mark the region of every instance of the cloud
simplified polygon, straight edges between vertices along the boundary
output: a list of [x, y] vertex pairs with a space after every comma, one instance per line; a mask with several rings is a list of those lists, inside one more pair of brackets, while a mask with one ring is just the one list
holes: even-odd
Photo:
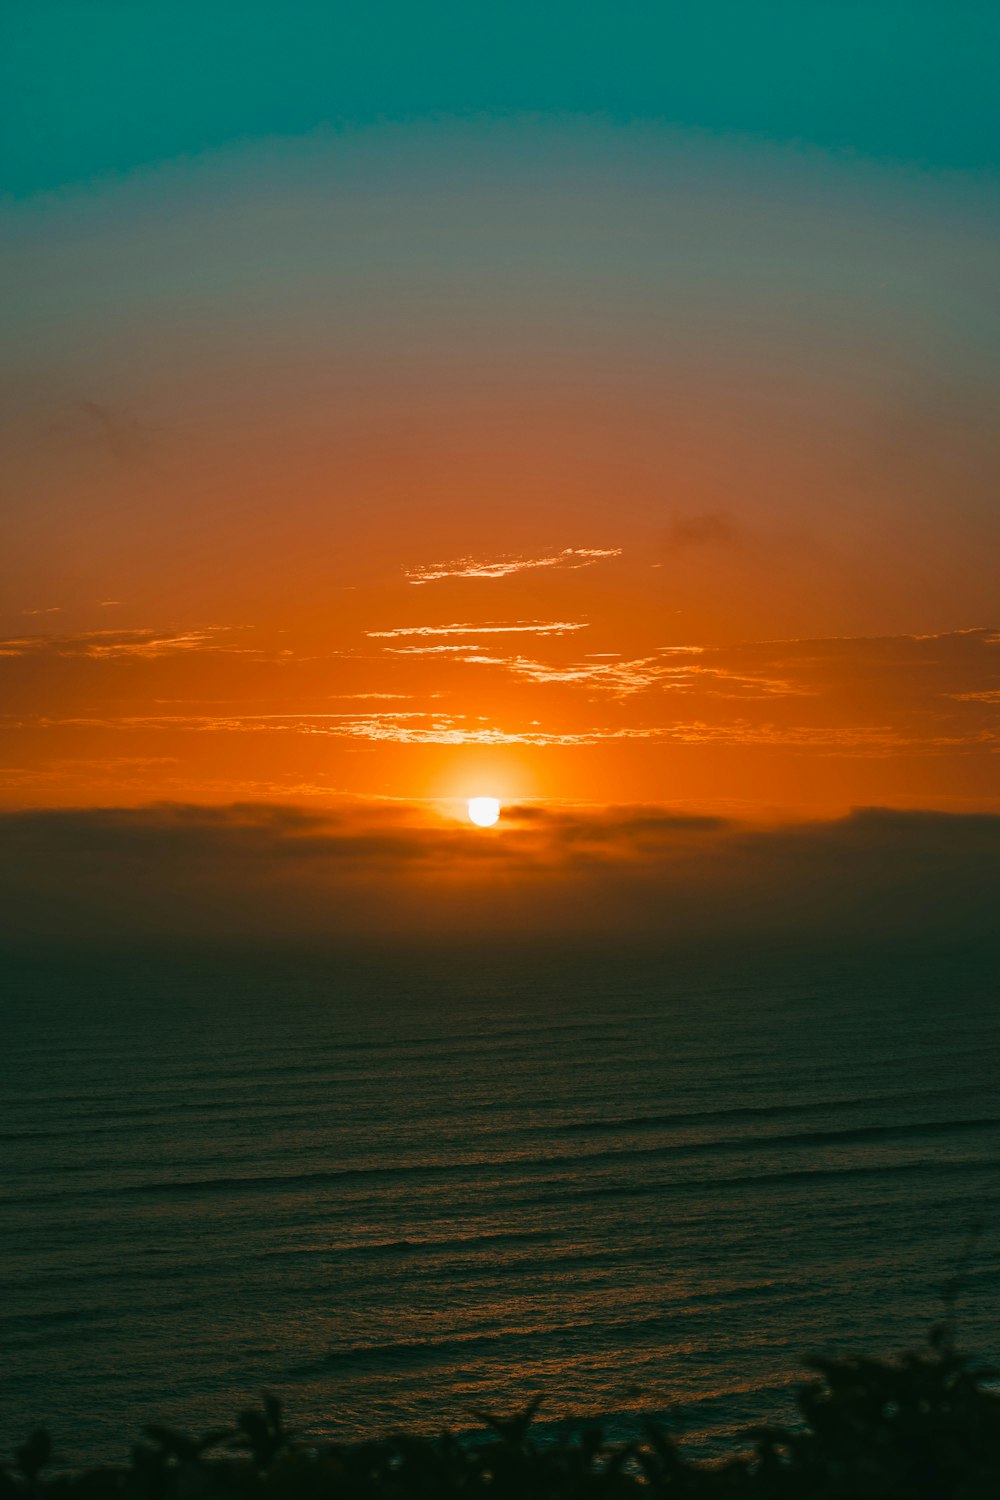
[[517, 677], [539, 683], [580, 686], [622, 697], [656, 688], [673, 692], [701, 691], [724, 697], [765, 697], [802, 695], [809, 689], [794, 686], [787, 680], [742, 673], [721, 667], [682, 664], [671, 660], [663, 661], [659, 655], [629, 660], [591, 660], [567, 664], [550, 664], [519, 656], [492, 656], [471, 653], [461, 659], [470, 664], [500, 667]]
[[147, 466], [151, 459], [155, 434], [151, 427], [116, 405], [90, 398], [83, 398], [66, 403], [51, 422], [41, 431], [40, 438], [46, 447], [59, 449], [70, 455], [91, 451], [107, 453], [116, 463], [126, 467]]
[[839, 953], [851, 943], [905, 946], [1000, 939], [1000, 911], [994, 898], [1000, 873], [1000, 816], [864, 809], [830, 821], [755, 827], [722, 818], [692, 816], [661, 806], [609, 808], [526, 806], [506, 808], [498, 829], [486, 834], [427, 806], [346, 801], [326, 810], [256, 805], [48, 810], [0, 814], [0, 909], [7, 940], [28, 936], [118, 941], [125, 937], [194, 934], [239, 940], [288, 934], [326, 938], [395, 932], [534, 931], [540, 935], [597, 933], [674, 945], [736, 939], [772, 944], [820, 943]]
[[665, 549], [669, 552], [675, 552], [694, 547], [733, 547], [743, 540], [742, 528], [726, 512], [716, 511], [691, 514], [674, 518], [665, 539]]
[[250, 654], [253, 650], [229, 644], [219, 639], [235, 627], [212, 626], [194, 629], [160, 631], [148, 628], [125, 630], [103, 630], [55, 636], [32, 636], [0, 640], [0, 656], [15, 657], [59, 656], [98, 659], [113, 659], [125, 657], [152, 658], [203, 651]]
[[140, 714], [108, 716], [86, 715], [59, 717], [9, 715], [3, 722], [3, 728], [36, 730], [77, 728], [131, 732], [292, 734], [376, 743], [385, 742], [407, 745], [497, 745], [566, 746], [597, 744], [603, 739], [631, 737], [633, 730], [573, 732], [546, 731], [534, 726], [518, 731], [486, 726], [469, 727], [463, 715], [447, 715], [415, 710], [365, 714], [316, 712], [298, 713], [169, 715]]
[[533, 557], [507, 555], [494, 559], [463, 558], [404, 570], [404, 575], [411, 584], [421, 585], [447, 578], [464, 578], [497, 579], [528, 570], [546, 568], [577, 569], [590, 566], [602, 560], [622, 555], [622, 548], [566, 548], [556, 553]]
[[973, 727], [963, 733], [906, 733], [890, 724], [810, 725], [759, 723], [743, 718], [714, 724], [703, 720], [677, 720], [670, 723], [604, 726], [568, 731], [543, 729], [536, 719], [525, 729], [468, 724], [466, 715], [426, 710], [390, 711], [375, 713], [329, 712], [91, 715], [52, 717], [41, 715], [7, 715], [1, 722], [6, 730], [88, 729], [225, 734], [275, 734], [406, 745], [521, 745], [539, 747], [580, 747], [618, 741], [641, 740], [692, 745], [714, 744], [748, 748], [767, 746], [820, 754], [885, 756], [904, 750], [911, 753], [939, 753], [978, 750], [1000, 751], [1000, 728]]
[[466, 642], [459, 644], [439, 644], [428, 646], [386, 647], [382, 648], [387, 654], [402, 656], [457, 656], [461, 657], [463, 653], [473, 652], [478, 649], [475, 643]]
[[398, 627], [393, 629], [367, 631], [366, 635], [371, 638], [385, 638], [435, 636], [527, 633], [542, 636], [558, 636], [588, 628], [588, 622], [573, 622], [519, 621], [510, 623], [458, 623], [436, 626], [420, 626]]
[[[989, 628], [977, 627], [949, 632], [881, 637], [844, 637], [740, 642], [718, 645], [666, 644], [643, 656], [626, 658], [619, 652], [588, 653], [575, 662], [546, 661], [516, 653], [482, 649], [472, 642], [382, 648], [389, 654], [438, 655], [471, 667], [499, 669], [530, 683], [576, 688], [622, 700], [644, 692], [696, 698], [703, 717], [726, 700], [741, 702], [787, 700], [801, 720], [805, 715], [793, 700], [811, 700], [808, 716], [871, 725], [872, 706], [895, 722], [899, 741], [965, 741], [974, 729], [969, 715], [974, 707], [985, 710], [997, 701], [1000, 664], [998, 632]], [[821, 734], [823, 723], [799, 723], [800, 730]], [[955, 719], [958, 704], [970, 705], [962, 723]]]
[[[888, 758], [896, 755], [990, 757], [1000, 752], [997, 682], [1000, 671], [1000, 635], [987, 627], [932, 634], [738, 642], [726, 645], [675, 643], [634, 658], [609, 653], [560, 662], [510, 649], [502, 633], [476, 642], [421, 633], [379, 639], [380, 653], [366, 657], [363, 677], [346, 688], [342, 711], [328, 711], [334, 683], [326, 676], [289, 711], [286, 688], [281, 694], [282, 712], [244, 712], [267, 706], [268, 698], [201, 699], [195, 694], [163, 700], [137, 695], [128, 703], [96, 697], [89, 664], [96, 660], [169, 658], [172, 662], [203, 653], [238, 652], [247, 660], [285, 663], [286, 657], [235, 644], [245, 638], [214, 627], [171, 631], [137, 630], [10, 638], [0, 644], [0, 655], [37, 659], [46, 655], [86, 663], [90, 681], [81, 681], [69, 711], [40, 712], [37, 690], [16, 709], [12, 695], [0, 726], [12, 731], [73, 729], [176, 734], [273, 734], [323, 737], [353, 745], [578, 747], [639, 741], [761, 750], [770, 746], [796, 755]], [[460, 712], [465, 674], [473, 674], [477, 714], [497, 672], [526, 685], [525, 692], [502, 694], [503, 716], [473, 719]], [[387, 670], [398, 659], [427, 657], [425, 686], [412, 685], [405, 674], [385, 676], [386, 693], [380, 693], [370, 663], [384, 656]], [[64, 685], [71, 675], [67, 662], [51, 675]], [[405, 627], [409, 633], [460, 627]]]

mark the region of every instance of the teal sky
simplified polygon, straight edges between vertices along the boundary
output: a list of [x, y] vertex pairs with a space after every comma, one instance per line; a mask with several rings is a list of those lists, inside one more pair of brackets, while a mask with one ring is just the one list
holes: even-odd
[[85, 0], [7, 0], [0, 23], [0, 97], [3, 101], [3, 188], [21, 196], [253, 138], [427, 117], [532, 114], [597, 115], [616, 122], [644, 120], [907, 163], [924, 170], [989, 171], [997, 162], [1000, 131], [996, 69], [1000, 46], [1000, 5], [988, 0], [702, 0], [687, 4], [600, 0], [338, 0], [209, 0], [205, 3]]

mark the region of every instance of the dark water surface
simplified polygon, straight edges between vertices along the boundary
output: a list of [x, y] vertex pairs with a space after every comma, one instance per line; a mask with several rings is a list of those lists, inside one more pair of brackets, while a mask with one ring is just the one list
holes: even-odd
[[543, 1389], [549, 1414], [603, 1414], [622, 1432], [637, 1413], [672, 1412], [683, 1426], [714, 1437], [786, 1412], [804, 1353], [832, 1349], [909, 1347], [941, 1313], [939, 1295], [973, 1220], [984, 1224], [958, 1304], [963, 1341], [978, 1353], [999, 1353], [1000, 1009], [987, 972], [954, 962], [902, 965], [681, 961], [551, 953], [502, 957], [486, 951], [355, 956], [287, 955], [19, 959], [5, 964], [0, 1131], [0, 1342], [7, 1379], [0, 1387], [0, 1447], [45, 1420], [64, 1458], [120, 1457], [146, 1420], [201, 1427], [227, 1420], [265, 1385], [283, 1396], [295, 1422], [316, 1434], [351, 1436], [398, 1426], [468, 1425], [467, 1406], [508, 1407]]

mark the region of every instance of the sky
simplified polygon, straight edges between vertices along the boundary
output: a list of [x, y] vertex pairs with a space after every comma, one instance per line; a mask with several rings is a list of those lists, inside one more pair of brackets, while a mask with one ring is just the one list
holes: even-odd
[[[121, 827], [148, 852], [207, 817], [237, 851], [252, 825], [274, 881], [289, 890], [285, 816], [301, 819], [325, 889], [344, 817], [362, 841], [389, 828], [412, 886], [414, 837], [445, 855], [467, 796], [497, 795], [509, 809], [496, 834], [460, 833], [488, 891], [526, 876], [572, 862], [579, 828], [616, 827], [588, 879], [614, 855], [657, 890], [667, 877], [634, 831], [648, 815], [668, 842], [699, 828], [712, 845], [812, 829], [827, 861], [845, 829], [900, 851], [896, 823], [857, 824], [854, 808], [910, 816], [959, 850], [1000, 812], [1000, 611], [997, 607], [1000, 147], [995, 85], [1000, 15], [994, 3], [562, 3], [113, 3], [7, 5], [0, 40], [3, 331], [0, 378], [5, 543], [0, 556], [0, 799], [28, 864], [89, 840], [129, 880]], [[59, 882], [36, 903], [74, 904]]]

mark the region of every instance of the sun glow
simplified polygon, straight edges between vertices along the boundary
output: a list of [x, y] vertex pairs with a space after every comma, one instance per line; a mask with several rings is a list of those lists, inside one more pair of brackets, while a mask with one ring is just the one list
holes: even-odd
[[498, 799], [491, 797], [475, 797], [468, 799], [467, 805], [469, 818], [476, 825], [482, 827], [488, 827], [496, 824], [500, 815], [500, 803]]

